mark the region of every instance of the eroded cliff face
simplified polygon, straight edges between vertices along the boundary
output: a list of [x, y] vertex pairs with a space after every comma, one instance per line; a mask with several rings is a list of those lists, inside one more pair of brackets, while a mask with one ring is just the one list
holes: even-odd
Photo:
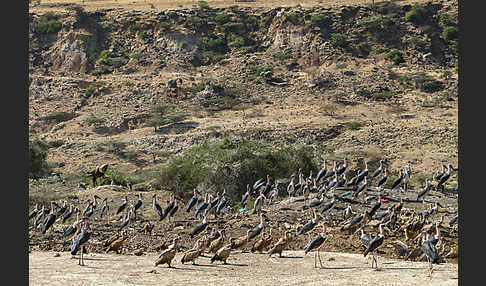
[[[137, 69], [158, 70], [177, 67], [183, 68], [212, 64], [217, 61], [210, 54], [217, 54], [216, 58], [232, 56], [239, 57], [249, 55], [256, 52], [272, 54], [277, 52], [295, 55], [303, 65], [320, 65], [328, 59], [343, 56], [367, 58], [378, 49], [384, 50], [397, 49], [403, 51], [406, 64], [418, 64], [422, 55], [431, 52], [431, 63], [441, 66], [454, 66], [456, 62], [456, 52], [441, 35], [443, 28], [440, 24], [440, 15], [449, 13], [457, 18], [457, 3], [452, 2], [432, 2], [425, 5], [428, 15], [424, 23], [416, 24], [406, 19], [406, 13], [412, 8], [408, 5], [397, 6], [390, 3], [373, 9], [369, 7], [311, 8], [276, 8], [263, 11], [246, 8], [174, 10], [158, 12], [146, 12], [111, 10], [87, 13], [71, 11], [61, 16], [62, 28], [55, 36], [31, 34], [31, 52], [41, 58], [32, 63], [32, 68], [47, 66], [51, 71], [110, 73], [114, 70]], [[98, 61], [101, 51], [110, 51], [111, 62], [101, 67]], [[342, 43], [337, 43], [337, 35], [344, 35]], [[220, 42], [207, 44], [207, 38]], [[38, 15], [31, 15], [34, 23]]]

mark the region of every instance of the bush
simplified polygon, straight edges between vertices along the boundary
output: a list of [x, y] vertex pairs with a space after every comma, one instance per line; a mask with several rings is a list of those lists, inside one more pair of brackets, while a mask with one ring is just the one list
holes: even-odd
[[390, 58], [395, 64], [399, 64], [405, 62], [403, 56], [403, 55], [400, 51], [396, 49], [393, 49], [388, 52], [389, 59]]
[[444, 28], [450, 26], [455, 26], [457, 25], [456, 20], [454, 16], [450, 14], [442, 14], [440, 15], [439, 24]]
[[347, 45], [348, 44], [346, 35], [338, 33], [332, 33], [330, 36], [331, 43], [335, 46], [340, 47], [346, 47]]
[[90, 117], [86, 119], [85, 122], [86, 123], [89, 125], [100, 125], [105, 123], [106, 121], [106, 119], [105, 118], [97, 117]]
[[448, 26], [443, 29], [442, 37], [447, 41], [457, 41], [459, 38], [459, 32], [457, 28], [453, 26]]
[[208, 9], [210, 7], [208, 3], [205, 1], [200, 1], [197, 3], [199, 8], [202, 9]]
[[47, 156], [49, 147], [49, 144], [42, 140], [37, 138], [29, 139], [29, 169], [28, 174], [29, 178], [36, 178], [41, 177], [50, 173], [50, 169], [46, 161]]
[[214, 17], [214, 21], [219, 25], [223, 25], [229, 22], [231, 18], [232, 17], [228, 14], [218, 14]]
[[166, 125], [170, 125], [184, 120], [188, 117], [188, 113], [175, 110], [176, 105], [170, 104], [159, 104], [151, 107], [151, 117], [147, 120], [146, 125], [152, 127], [154, 127], [156, 132], [158, 127]]
[[417, 38], [418, 37], [413, 37], [409, 40], [408, 41], [409, 45], [410, 45], [415, 48], [421, 48], [421, 49], [425, 48], [426, 44], [425, 41], [423, 41]]
[[290, 54], [279, 52], [276, 53], [272, 55], [274, 59], [275, 59], [279, 61], [280, 61], [292, 58], [292, 55]]
[[330, 25], [332, 21], [331, 20], [328, 16], [320, 14], [312, 14], [311, 17], [310, 21], [311, 25], [321, 27], [325, 27]]
[[225, 188], [230, 199], [240, 199], [242, 193], [246, 191], [246, 184], [252, 185], [257, 179], [270, 175], [274, 179], [287, 178], [301, 167], [304, 173], [308, 173], [311, 169], [316, 171], [316, 165], [313, 158], [312, 148], [306, 146], [300, 147], [282, 147], [278, 148], [244, 140], [224, 138], [217, 141], [208, 140], [202, 144], [191, 148], [181, 155], [174, 155], [161, 167], [156, 172], [157, 184], [164, 186], [170, 191], [175, 192], [181, 196], [188, 195], [193, 188], [197, 188], [212, 191], [221, 190]]
[[85, 92], [86, 97], [96, 96], [99, 95], [100, 89], [104, 86], [105, 82], [101, 81], [97, 82], [93, 82], [86, 88]]
[[420, 24], [426, 21], [427, 17], [428, 11], [425, 7], [422, 6], [417, 4], [412, 7], [410, 11], [408, 11], [405, 15], [406, 20], [412, 22], [416, 24]]
[[345, 125], [346, 129], [351, 130], [358, 130], [365, 125], [364, 124], [364, 123], [357, 121], [350, 121], [352, 122], [347, 122]]
[[228, 50], [227, 41], [223, 38], [216, 37], [214, 38], [206, 37], [202, 37], [197, 39], [196, 43], [201, 50], [204, 51], [209, 51], [219, 53], [226, 53]]
[[62, 27], [62, 23], [58, 20], [59, 16], [51, 12], [47, 12], [39, 17], [38, 19], [31, 24], [31, 28], [32, 32], [39, 34], [44, 34], [57, 33]]

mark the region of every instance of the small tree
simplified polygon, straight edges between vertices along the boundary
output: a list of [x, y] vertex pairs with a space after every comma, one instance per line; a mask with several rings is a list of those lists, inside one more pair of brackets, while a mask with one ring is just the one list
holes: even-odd
[[29, 140], [29, 178], [35, 178], [49, 173], [49, 167], [46, 161], [49, 145], [44, 141], [37, 138]]
[[154, 127], [154, 131], [157, 132], [157, 128], [164, 125], [168, 125], [176, 123], [182, 121], [186, 119], [188, 115], [184, 112], [175, 110], [176, 105], [172, 104], [159, 104], [151, 107], [151, 116], [147, 122], [147, 126]]

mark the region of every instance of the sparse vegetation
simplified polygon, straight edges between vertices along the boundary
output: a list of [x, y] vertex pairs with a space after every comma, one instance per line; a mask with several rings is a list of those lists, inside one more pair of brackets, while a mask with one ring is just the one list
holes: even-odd
[[428, 10], [424, 7], [420, 5], [417, 4], [412, 7], [410, 11], [408, 11], [405, 15], [406, 20], [416, 24], [421, 24], [425, 22], [427, 18], [428, 12]]
[[89, 118], [85, 119], [85, 123], [91, 126], [91, 125], [95, 125], [96, 126], [104, 124], [106, 121], [106, 119], [101, 117], [97, 117], [91, 116], [93, 117], [87, 117]]
[[334, 45], [334, 46], [343, 48], [347, 46], [348, 44], [347, 36], [343, 34], [339, 33], [331, 33], [330, 38], [331, 43]]
[[185, 120], [189, 115], [185, 112], [176, 110], [176, 106], [172, 104], [159, 104], [151, 107], [151, 117], [146, 121], [147, 126], [154, 127], [154, 131], [157, 132], [157, 128], [161, 126], [169, 125]]
[[358, 130], [365, 125], [364, 124], [364, 123], [357, 121], [350, 121], [352, 122], [347, 122], [345, 125], [346, 129], [351, 130]]
[[34, 22], [30, 24], [30, 28], [33, 33], [42, 34], [47, 34], [56, 33], [61, 30], [62, 26], [62, 24], [59, 20], [60, 16], [55, 14], [52, 12], [47, 12], [39, 17], [36, 21], [35, 19]]
[[388, 52], [388, 56], [395, 64], [399, 64], [405, 62], [402, 52], [396, 49], [393, 49]]
[[50, 173], [50, 169], [46, 161], [47, 156], [49, 147], [48, 143], [42, 140], [37, 138], [32, 138], [34, 139], [29, 138], [29, 170], [28, 172], [29, 178], [38, 178], [46, 175]]

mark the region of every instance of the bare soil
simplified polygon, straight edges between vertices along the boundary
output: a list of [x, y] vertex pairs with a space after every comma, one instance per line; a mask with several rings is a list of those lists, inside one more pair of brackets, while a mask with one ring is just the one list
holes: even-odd
[[142, 256], [128, 256], [113, 254], [85, 254], [85, 266], [78, 266], [78, 259], [72, 259], [68, 252], [62, 252], [59, 257], [54, 257], [55, 252], [35, 252], [29, 253], [29, 285], [180, 285], [213, 285], [217, 284], [230, 285], [290, 285], [439, 285], [458, 285], [458, 265], [447, 263], [434, 266], [434, 271], [429, 278], [426, 262], [414, 262], [378, 257], [379, 270], [371, 269], [371, 264], [366, 264], [362, 255], [331, 252], [320, 252], [324, 268], [314, 268], [314, 253], [304, 256], [304, 251], [284, 251], [284, 258], [270, 257], [266, 254], [258, 254], [233, 252], [228, 259], [228, 265], [224, 265], [219, 262], [210, 263], [209, 257], [201, 257], [196, 260], [197, 265], [180, 263], [181, 253], [176, 254], [172, 269], [166, 265], [153, 267], [158, 254], [150, 254]]

